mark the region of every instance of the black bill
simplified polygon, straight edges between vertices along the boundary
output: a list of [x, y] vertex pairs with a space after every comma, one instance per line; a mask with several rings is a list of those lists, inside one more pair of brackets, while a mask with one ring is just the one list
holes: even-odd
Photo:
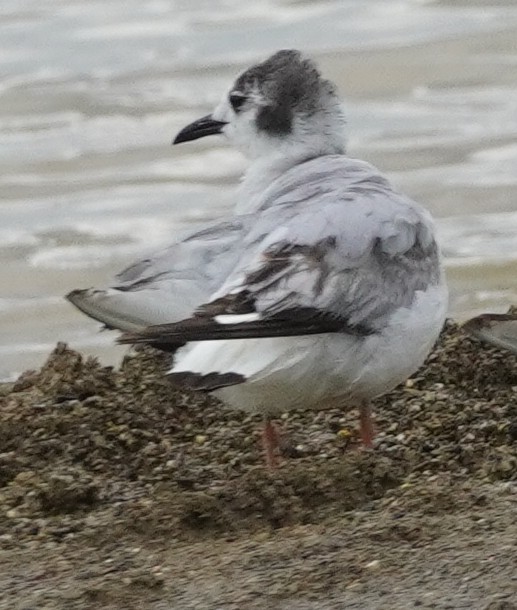
[[178, 133], [173, 141], [173, 144], [177, 144], [198, 139], [210, 135], [220, 134], [226, 122], [214, 120], [211, 115], [207, 115], [191, 123], [185, 127]]

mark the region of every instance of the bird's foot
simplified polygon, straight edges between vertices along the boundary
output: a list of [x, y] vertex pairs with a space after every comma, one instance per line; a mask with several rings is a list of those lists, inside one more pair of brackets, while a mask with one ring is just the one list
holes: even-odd
[[359, 407], [360, 427], [360, 435], [362, 442], [362, 449], [373, 449], [373, 444], [375, 436], [375, 431], [373, 423], [371, 407], [368, 403], [364, 403]]
[[267, 466], [269, 470], [275, 470], [278, 464], [278, 459], [277, 452], [280, 447], [280, 435], [275, 425], [271, 420], [267, 419], [265, 423], [262, 435], [262, 440], [265, 456]]

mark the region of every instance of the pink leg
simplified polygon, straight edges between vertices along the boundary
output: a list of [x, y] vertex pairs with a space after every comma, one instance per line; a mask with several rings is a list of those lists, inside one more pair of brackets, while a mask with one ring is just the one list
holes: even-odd
[[369, 404], [365, 402], [360, 405], [359, 411], [360, 417], [360, 431], [361, 437], [364, 447], [369, 448], [373, 448], [373, 441], [375, 436], [375, 432], [372, 419], [371, 408]]
[[278, 431], [270, 419], [266, 419], [262, 435], [262, 439], [265, 455], [267, 467], [271, 470], [275, 469], [277, 465], [277, 460], [276, 451], [279, 447], [279, 438]]

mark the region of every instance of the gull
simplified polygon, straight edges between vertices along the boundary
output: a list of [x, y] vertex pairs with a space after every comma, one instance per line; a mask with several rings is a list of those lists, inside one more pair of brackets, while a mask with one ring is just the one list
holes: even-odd
[[268, 465], [274, 467], [280, 439], [271, 419], [294, 409], [358, 408], [362, 441], [369, 448], [374, 442], [371, 400], [397, 386], [420, 367], [441, 332], [447, 309], [447, 289], [431, 216], [424, 208], [396, 190], [374, 166], [346, 154], [345, 119], [335, 84], [324, 78], [313, 61], [294, 50], [281, 50], [240, 74], [212, 113], [184, 127], [175, 138], [174, 145], [221, 133], [250, 160], [242, 180], [233, 217], [183, 239], [157, 256], [135, 264], [119, 276], [119, 284], [107, 290], [74, 291], [67, 297], [89, 315], [125, 332], [118, 341], [131, 344], [144, 343], [166, 350], [177, 350], [169, 375], [174, 384], [202, 392], [211, 392], [231, 408], [264, 415], [263, 441]]
[[517, 307], [511, 307], [509, 311], [503, 314], [489, 313], [485, 313], [470, 319], [462, 325], [464, 330], [481, 341], [488, 343], [500, 349], [504, 349], [517, 354]]

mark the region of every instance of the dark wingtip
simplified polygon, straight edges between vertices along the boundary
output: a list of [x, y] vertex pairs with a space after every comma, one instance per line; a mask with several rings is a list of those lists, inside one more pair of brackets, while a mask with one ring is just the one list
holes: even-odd
[[475, 333], [480, 331], [484, 326], [488, 325], [485, 316], [481, 315], [470, 319], [465, 322], [461, 325], [463, 329], [467, 332], [471, 334], [475, 334]]
[[502, 314], [485, 313], [468, 320], [461, 325], [463, 329], [471, 334], [475, 335], [481, 331], [491, 327], [494, 323], [514, 320], [516, 319], [515, 314], [510, 313]]
[[233, 372], [223, 373], [217, 372], [213, 372], [206, 374], [197, 373], [190, 371], [170, 373], [167, 376], [170, 381], [179, 388], [184, 389], [208, 392], [222, 388], [243, 383], [248, 379], [241, 374]]
[[144, 335], [140, 333], [134, 332], [125, 332], [116, 339], [117, 344], [128, 344], [147, 343], [151, 342], [149, 338]]
[[497, 348], [509, 351], [513, 353], [517, 354], [517, 317], [514, 307], [507, 314], [483, 314], [467, 321], [462, 327], [467, 333], [479, 340], [487, 343]]
[[64, 298], [68, 300], [69, 302], [74, 303], [77, 299], [79, 297], [83, 296], [87, 291], [87, 289], [75, 289], [66, 294]]
[[170, 354], [174, 354], [177, 350], [185, 345], [185, 342], [177, 341], [157, 341], [143, 333], [131, 332], [125, 332], [115, 340], [118, 344], [129, 345], [147, 345], [163, 352]]

